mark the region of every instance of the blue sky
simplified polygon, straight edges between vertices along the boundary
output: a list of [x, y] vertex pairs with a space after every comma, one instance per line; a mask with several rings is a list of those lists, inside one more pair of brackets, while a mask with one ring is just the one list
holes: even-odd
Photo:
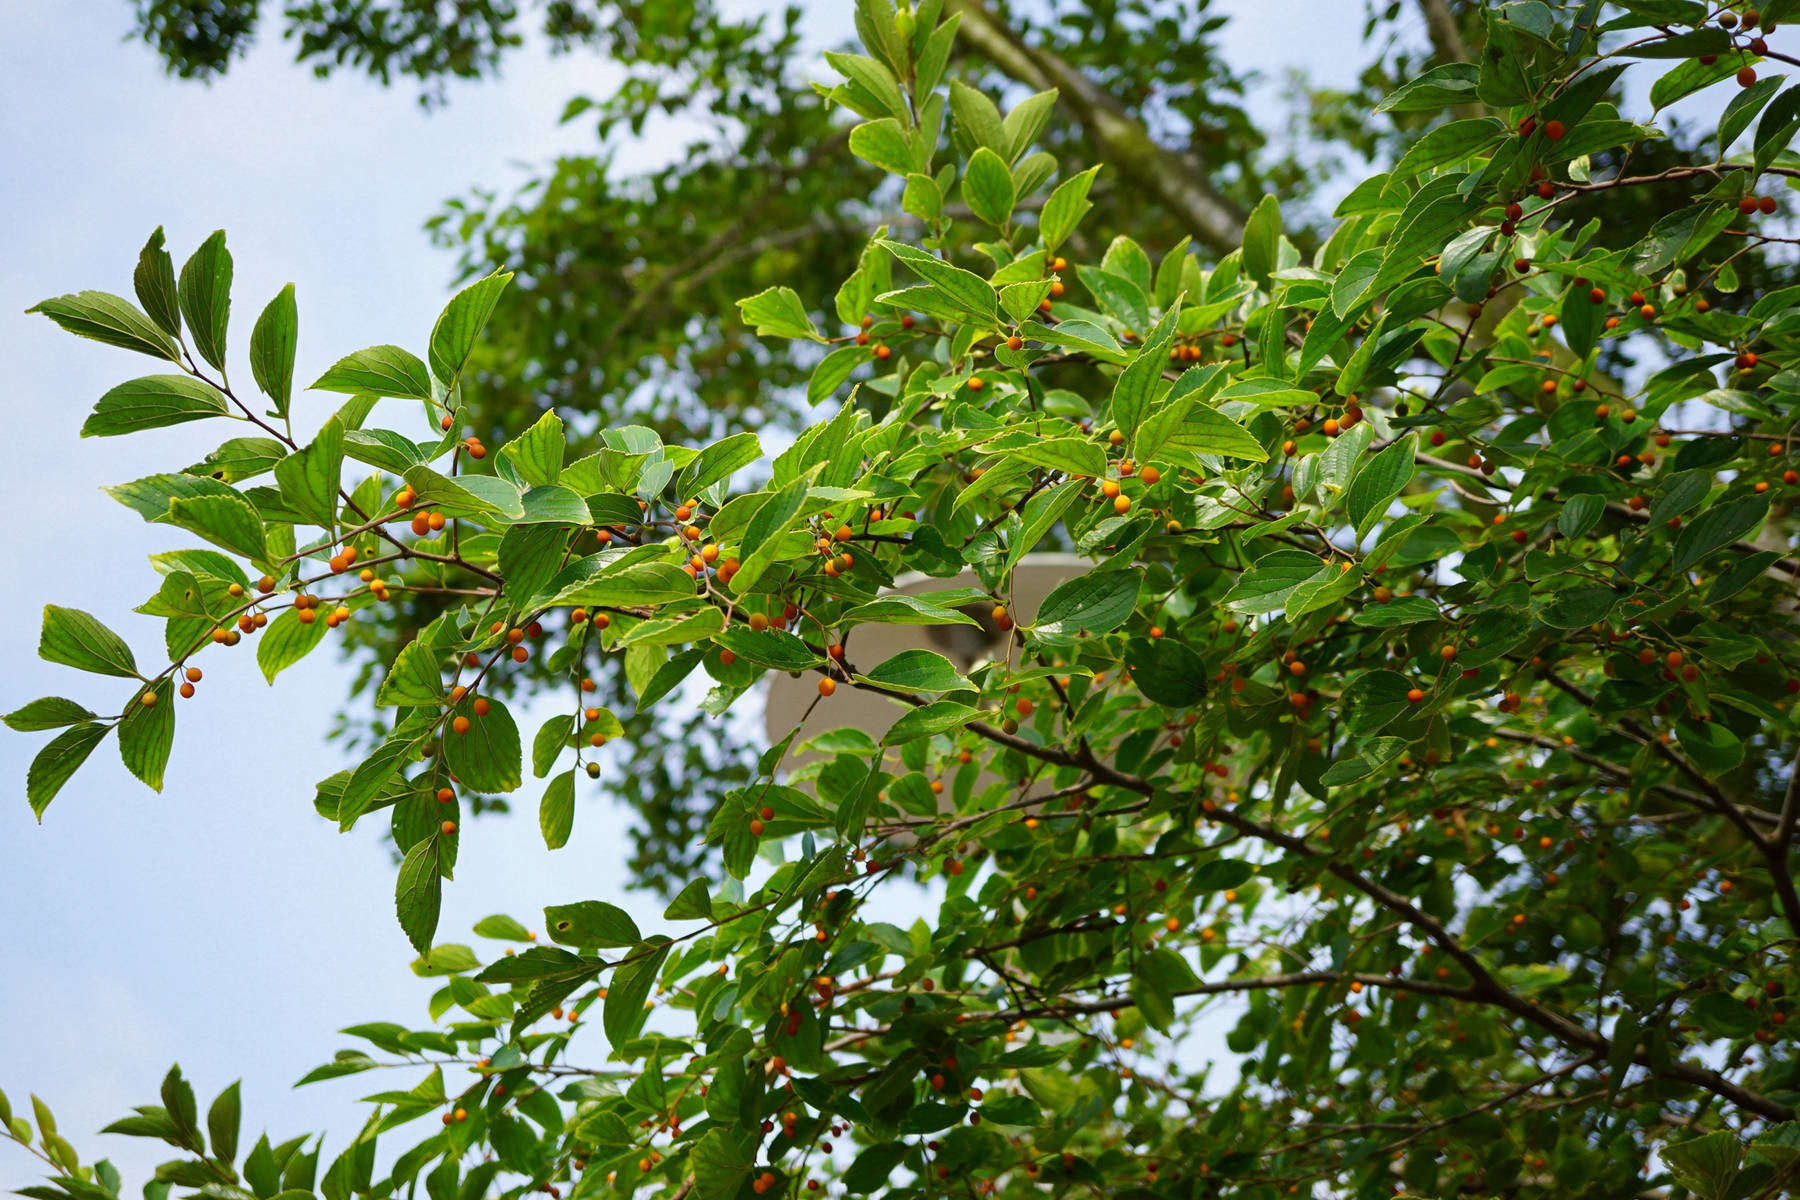
[[[130, 269], [149, 230], [164, 224], [177, 261], [215, 228], [227, 228], [236, 264], [235, 351], [261, 307], [287, 281], [297, 284], [301, 330], [298, 377], [310, 381], [343, 352], [384, 341], [420, 348], [446, 296], [453, 264], [420, 231], [441, 200], [474, 183], [522, 182], [526, 165], [592, 145], [584, 129], [555, 122], [570, 95], [607, 91], [619, 72], [591, 56], [516, 55], [499, 82], [454, 88], [448, 108], [426, 115], [405, 86], [388, 92], [349, 76], [321, 83], [270, 39], [212, 88], [167, 79], [148, 50], [129, 40], [126, 5], [98, 0], [82, 5], [10, 5], [0, 48], [0, 229], [0, 346], [13, 446], [0, 486], [7, 554], [24, 582], [0, 594], [2, 705], [55, 693], [115, 711], [125, 689], [38, 661], [33, 648], [44, 603], [86, 608], [126, 636], [144, 661], [161, 654], [158, 623], [129, 612], [154, 585], [144, 556], [171, 543], [99, 489], [203, 456], [221, 437], [196, 425], [122, 439], [80, 441], [77, 432], [93, 400], [113, 384], [154, 369], [141, 357], [73, 339], [23, 310], [45, 297], [88, 287], [130, 294]], [[36, 825], [22, 795], [25, 769], [42, 736], [0, 735], [0, 1027], [9, 1031], [0, 1084], [17, 1106], [35, 1089], [85, 1158], [110, 1155], [135, 1189], [168, 1148], [94, 1131], [154, 1096], [163, 1073], [177, 1058], [205, 1101], [242, 1075], [247, 1141], [266, 1124], [273, 1139], [327, 1129], [331, 1154], [361, 1121], [354, 1098], [390, 1083], [361, 1078], [293, 1092], [291, 1082], [347, 1041], [331, 1031], [364, 1020], [424, 1024], [429, 985], [405, 970], [412, 955], [392, 918], [393, 865], [371, 829], [342, 835], [311, 811], [312, 783], [343, 764], [325, 733], [348, 674], [324, 651], [266, 687], [246, 646], [206, 657], [199, 697], [179, 706], [181, 730], [163, 794], [149, 793], [103, 746]], [[655, 928], [661, 907], [624, 893], [620, 816], [585, 803], [567, 849], [543, 851], [528, 786], [518, 819], [481, 821], [464, 843], [440, 928], [452, 940], [487, 911], [506, 910], [529, 922], [545, 903], [610, 898]], [[1255, 14], [1225, 31], [1232, 62], [1302, 66], [1321, 82], [1345, 83], [1363, 59], [1343, 52], [1359, 37], [1361, 5], [1347, 0], [1232, 0], [1219, 10]], [[0, 1188], [37, 1179], [35, 1160], [0, 1147]], [[296, 402], [299, 423], [317, 423], [332, 407], [318, 396]], [[817, 4], [814, 27], [834, 40], [826, 4]]]

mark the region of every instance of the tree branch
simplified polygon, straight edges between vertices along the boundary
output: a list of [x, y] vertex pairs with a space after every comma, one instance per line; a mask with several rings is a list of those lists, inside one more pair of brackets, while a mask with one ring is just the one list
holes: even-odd
[[1037, 90], [1057, 89], [1062, 106], [1074, 117], [1100, 154], [1135, 189], [1169, 209], [1200, 243], [1221, 254], [1240, 247], [1245, 215], [1213, 186], [1200, 166], [1156, 142], [1146, 127], [1118, 100], [1069, 63], [1045, 49], [1028, 46], [979, 0], [952, 0], [947, 9], [962, 16], [960, 34], [967, 43], [1007, 75]]

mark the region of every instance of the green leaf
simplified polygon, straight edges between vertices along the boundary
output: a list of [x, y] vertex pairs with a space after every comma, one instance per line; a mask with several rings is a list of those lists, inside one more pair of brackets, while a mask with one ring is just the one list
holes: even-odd
[[339, 483], [344, 455], [344, 430], [341, 420], [335, 415], [326, 421], [311, 444], [277, 463], [274, 474], [283, 500], [292, 511], [311, 523], [329, 531], [335, 526]]
[[571, 586], [558, 594], [555, 601], [560, 605], [584, 605], [592, 607], [617, 607], [658, 604], [691, 598], [695, 593], [695, 582], [678, 567], [668, 563], [644, 563], [606, 572]]
[[916, 596], [894, 593], [860, 605], [843, 614], [841, 620], [846, 625], [865, 623], [916, 625], [979, 625], [978, 621], [957, 609], [934, 603], [927, 599]]
[[1095, 166], [1066, 180], [1054, 190], [1042, 209], [1039, 219], [1039, 234], [1041, 243], [1046, 252], [1054, 252], [1070, 235], [1093, 205], [1087, 197], [1095, 178], [1101, 167]]
[[683, 888], [665, 910], [664, 919], [673, 921], [684, 920], [705, 920], [711, 917], [711, 903], [707, 881], [702, 878], [691, 881]]
[[1340, 318], [1347, 317], [1369, 292], [1378, 275], [1385, 253], [1379, 249], [1368, 249], [1357, 254], [1343, 266], [1333, 284], [1330, 296], [1330, 303], [1333, 314]]
[[731, 1200], [741, 1192], [752, 1171], [752, 1157], [727, 1129], [715, 1126], [702, 1136], [690, 1152], [695, 1200]]
[[906, 1159], [907, 1145], [897, 1142], [887, 1142], [873, 1145], [861, 1151], [845, 1172], [841, 1182], [847, 1193], [853, 1195], [866, 1195], [889, 1186], [896, 1168]]
[[228, 1164], [235, 1159], [240, 1127], [241, 1108], [240, 1081], [234, 1083], [221, 1092], [210, 1107], [207, 1116], [208, 1133], [211, 1140], [213, 1157]]
[[1289, 597], [1298, 586], [1330, 569], [1319, 557], [1306, 551], [1280, 548], [1258, 559], [1221, 600], [1223, 606], [1241, 613], [1258, 614], [1279, 611], [1285, 608]]
[[621, 648], [637, 645], [670, 645], [695, 643], [711, 639], [723, 631], [725, 618], [723, 609], [707, 606], [691, 612], [650, 619], [635, 625], [618, 639], [614, 646]]
[[558, 943], [584, 949], [614, 948], [634, 946], [643, 940], [637, 925], [624, 910], [612, 904], [599, 901], [585, 901], [567, 905], [547, 906], [544, 911], [546, 927], [552, 939]]
[[422, 638], [414, 638], [400, 650], [377, 691], [376, 702], [378, 706], [419, 706], [435, 708], [443, 702], [445, 695], [440, 673], [440, 653]]
[[1432, 69], [1403, 83], [1376, 106], [1374, 112], [1436, 111], [1471, 102], [1475, 97], [1479, 69], [1472, 63], [1450, 63]]
[[119, 746], [122, 760], [131, 773], [154, 790], [160, 792], [173, 741], [175, 725], [174, 684], [172, 678], [164, 678], [152, 689], [139, 695], [150, 694], [156, 695], [156, 703], [147, 705], [135, 696], [119, 725]]
[[[46, 697], [28, 703], [3, 718], [6, 725], [17, 732], [31, 732], [63, 727], [94, 719], [96, 715], [73, 701], [58, 697]], [[0, 1115], [0, 1123], [6, 1119]]]
[[1204, 662], [1190, 647], [1172, 638], [1165, 637], [1160, 639], [1133, 638], [1127, 659], [1132, 681], [1143, 695], [1154, 703], [1175, 707], [1189, 707], [1204, 697], [1208, 687]]
[[146, 314], [171, 338], [178, 338], [181, 332], [179, 301], [172, 260], [165, 246], [165, 231], [159, 226], [147, 240], [141, 251], [134, 275], [134, 290]]
[[1381, 770], [1405, 751], [1408, 745], [1405, 739], [1394, 737], [1373, 738], [1362, 749], [1361, 753], [1333, 763], [1321, 776], [1320, 782], [1327, 787], [1339, 786], [1366, 778]]
[[743, 321], [752, 325], [757, 336], [823, 341], [798, 294], [792, 288], [777, 286], [737, 302]]
[[[568, 487], [557, 484], [547, 484], [531, 488], [521, 498], [523, 513], [517, 520], [525, 524], [551, 524], [561, 526], [585, 526], [591, 523], [590, 509], [579, 493]], [[486, 479], [479, 476], [465, 477], [472, 482]]]
[[448, 389], [456, 383], [475, 344], [512, 277], [511, 272], [498, 271], [462, 289], [454, 296], [438, 318], [431, 335], [428, 354], [431, 373]]
[[179, 286], [179, 305], [195, 347], [207, 362], [221, 371], [225, 370], [225, 360], [233, 268], [232, 259], [226, 247], [224, 230], [218, 230], [209, 236], [181, 268]]
[[714, 639], [720, 647], [730, 650], [740, 659], [752, 665], [786, 671], [808, 670], [820, 664], [824, 659], [800, 638], [784, 630], [773, 628], [758, 632], [741, 625], [734, 625]]
[[1657, 79], [1650, 88], [1649, 99], [1653, 110], [1660, 110], [1693, 93], [1733, 76], [1742, 62], [1736, 54], [1716, 55], [1711, 63], [1702, 62], [1698, 57], [1687, 59]]
[[683, 471], [676, 485], [676, 491], [683, 497], [697, 496], [718, 483], [727, 480], [738, 471], [762, 460], [764, 453], [755, 433], [741, 432], [706, 447]]
[[507, 940], [519, 942], [532, 941], [530, 933], [524, 926], [510, 916], [496, 914], [483, 918], [474, 925], [472, 930], [477, 936], [498, 940]]
[[1754, 139], [1754, 163], [1759, 172], [1766, 169], [1782, 151], [1786, 150], [1800, 127], [1800, 86], [1786, 88], [1768, 107], [1759, 121]]
[[1578, 494], [1567, 498], [1558, 513], [1558, 530], [1564, 538], [1573, 540], [1580, 537], [1591, 529], [1605, 510], [1604, 497], [1596, 494]]
[[228, 412], [225, 398], [211, 386], [185, 375], [159, 375], [141, 378], [114, 387], [102, 396], [82, 427], [81, 437], [114, 436], [224, 415]]
[[147, 316], [126, 300], [108, 293], [90, 290], [45, 300], [26, 311], [30, 313], [42, 313], [64, 330], [82, 337], [180, 363], [180, 352], [175, 342]]
[[888, 689], [909, 692], [940, 692], [973, 688], [973, 684], [956, 670], [947, 658], [930, 650], [914, 649], [904, 651], [887, 659], [859, 679]]
[[375, 799], [388, 791], [404, 765], [414, 754], [416, 743], [413, 737], [396, 730], [350, 773], [338, 801], [337, 818], [341, 832], [347, 832], [370, 807]]
[[997, 228], [1004, 227], [1010, 220], [1016, 197], [1015, 183], [1003, 157], [985, 146], [977, 148], [969, 160], [963, 177], [962, 192], [964, 201], [978, 218]]
[[[287, 455], [287, 449], [273, 438], [246, 437], [230, 439], [213, 451], [200, 463], [187, 468], [186, 474], [206, 477], [229, 484], [259, 476], [269, 471]], [[146, 514], [147, 519], [156, 519], [166, 513], [166, 500], [154, 517]], [[108, 489], [115, 497], [118, 492]]]
[[571, 538], [566, 530], [550, 524], [520, 524], [506, 530], [498, 548], [496, 564], [510, 595], [522, 598], [534, 597], [550, 583], [560, 568]]
[[575, 772], [572, 768], [552, 778], [540, 801], [539, 818], [540, 830], [547, 848], [553, 850], [563, 847], [570, 836], [574, 817], [574, 794]]
[[914, 247], [889, 240], [878, 239], [873, 243], [883, 248], [950, 300], [956, 311], [961, 314], [955, 319], [987, 329], [995, 326], [997, 297], [993, 287], [984, 279]]
[[903, 177], [919, 169], [912, 143], [903, 126], [894, 118], [883, 118], [855, 126], [850, 132], [848, 146], [852, 153], [883, 170]]
[[1135, 570], [1109, 570], [1092, 572], [1064, 582], [1051, 591], [1039, 608], [1033, 628], [1040, 636], [1057, 637], [1072, 636], [1081, 632], [1104, 632], [1119, 628], [1135, 610], [1143, 575]]
[[1342, 705], [1345, 726], [1353, 735], [1362, 736], [1375, 733], [1413, 707], [1407, 698], [1407, 692], [1415, 686], [1411, 680], [1393, 671], [1375, 670], [1359, 675], [1343, 694]]
[[1741, 1146], [1735, 1133], [1729, 1130], [1719, 1130], [1687, 1141], [1663, 1145], [1662, 1155], [1677, 1183], [1704, 1200], [1725, 1200], [1733, 1194], [1733, 1186], [1738, 1176], [1741, 1157]]
[[416, 843], [407, 853], [399, 871], [396, 887], [396, 911], [400, 926], [415, 949], [422, 953], [429, 953], [439, 916], [441, 900], [441, 877], [438, 858], [438, 837], [429, 836]]
[[1506, 136], [1505, 125], [1496, 117], [1481, 117], [1454, 121], [1435, 127], [1413, 142], [1392, 170], [1395, 178], [1405, 178], [1430, 170], [1466, 160]]
[[1537, 611], [1538, 618], [1545, 623], [1559, 629], [1577, 629], [1597, 623], [1605, 618], [1617, 602], [1617, 594], [1607, 585], [1579, 585], [1554, 592], [1543, 599]]
[[190, 1139], [197, 1150], [203, 1145], [199, 1135], [198, 1113], [196, 1100], [191, 1086], [182, 1076], [179, 1066], [175, 1064], [161, 1082], [160, 1095], [164, 1110], [177, 1129], [186, 1137]]
[[646, 1011], [645, 1003], [670, 946], [666, 938], [655, 939], [629, 961], [618, 967], [608, 987], [601, 1021], [608, 1041], [616, 1050], [634, 1035], [643, 1022]]
[[416, 466], [405, 470], [403, 477], [415, 493], [416, 503], [434, 505], [447, 516], [492, 520], [498, 518], [517, 520], [526, 516], [522, 493], [515, 484], [495, 476], [473, 475], [445, 476], [425, 466]]
[[337, 361], [327, 372], [311, 385], [312, 389], [347, 394], [365, 393], [385, 397], [410, 398], [429, 402], [432, 398], [431, 378], [425, 364], [410, 352], [394, 345], [377, 345], [353, 353]]
[[1046, 125], [1057, 101], [1059, 92], [1053, 88], [1035, 93], [1016, 104], [1005, 116], [1002, 123], [1002, 130], [1006, 140], [1006, 162], [1017, 162]]
[[451, 732], [444, 739], [444, 756], [447, 766], [467, 787], [480, 792], [501, 793], [513, 791], [522, 784], [522, 750], [519, 732], [512, 716], [504, 703], [497, 699], [488, 699], [489, 711], [484, 715], [476, 715], [473, 710], [474, 697], [467, 697], [455, 707], [454, 715], [467, 715], [471, 723], [468, 732], [461, 734]]
[[288, 609], [277, 615], [259, 636], [256, 654], [258, 666], [267, 681], [272, 684], [277, 674], [297, 662], [324, 640], [329, 628], [324, 621], [316, 619], [308, 624], [303, 624], [294, 610]]
[[294, 286], [289, 282], [260, 314], [253, 328], [250, 344], [250, 364], [256, 384], [271, 400], [277, 414], [285, 417], [290, 408], [297, 342], [298, 317]]
[[208, 495], [171, 500], [168, 518], [172, 523], [196, 534], [215, 545], [256, 562], [264, 561], [267, 552], [263, 523], [256, 509], [241, 496]]
[[1702, 722], [1684, 718], [1676, 721], [1676, 731], [1681, 749], [1706, 775], [1717, 778], [1737, 768], [1744, 759], [1744, 747], [1739, 738], [1721, 722]]
[[894, 745], [951, 731], [988, 715], [980, 709], [948, 701], [937, 701], [906, 712], [888, 731], [882, 739], [884, 745]]
[[1354, 528], [1359, 543], [1387, 512], [1391, 503], [1398, 498], [1413, 476], [1414, 466], [1415, 438], [1409, 434], [1394, 441], [1366, 462], [1354, 476], [1345, 498], [1345, 511]]
[[768, 497], [749, 519], [741, 540], [740, 568], [728, 584], [736, 594], [742, 595], [749, 591], [781, 553], [785, 534], [793, 525], [809, 492], [809, 478], [803, 475]]
[[34, 758], [27, 772], [26, 796], [34, 814], [41, 821], [43, 812], [63, 786], [106, 735], [111, 726], [94, 722], [71, 727], [47, 744]]
[[1267, 287], [1276, 264], [1282, 228], [1279, 203], [1274, 195], [1268, 194], [1261, 199], [1245, 223], [1242, 260], [1244, 272], [1261, 285]]
[[1748, 535], [1761, 524], [1768, 515], [1769, 505], [1766, 497], [1754, 496], [1725, 502], [1703, 512], [1684, 528], [1677, 538], [1672, 557], [1672, 565], [1677, 572], [1684, 572], [1713, 553]]
[[1116, 379], [1110, 402], [1110, 412], [1119, 430], [1134, 439], [1139, 428], [1155, 407], [1159, 394], [1167, 388], [1162, 378], [1175, 332], [1179, 305], [1171, 307], [1150, 331], [1145, 334], [1137, 354]]
[[1171, 432], [1167, 446], [1190, 451], [1196, 454], [1208, 454], [1266, 463], [1268, 454], [1264, 447], [1242, 424], [1203, 404], [1195, 404], [1187, 413], [1184, 421]]
[[98, 674], [126, 678], [138, 677], [132, 652], [123, 640], [90, 614], [77, 610], [48, 604], [44, 611], [38, 653], [43, 660]]
[[1781, 87], [1786, 76], [1773, 75], [1759, 79], [1751, 88], [1741, 90], [1728, 101], [1720, 118], [1717, 133], [1718, 142], [1717, 151], [1722, 156], [1728, 151], [1732, 143], [1749, 127], [1750, 123]]

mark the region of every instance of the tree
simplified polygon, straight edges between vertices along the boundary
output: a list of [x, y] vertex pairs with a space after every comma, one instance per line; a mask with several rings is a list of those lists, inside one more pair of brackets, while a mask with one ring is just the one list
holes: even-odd
[[[1798, 288], [1748, 285], [1738, 265], [1787, 246], [1774, 185], [1799, 177], [1800, 91], [1758, 76], [1784, 4], [1719, 13], [1665, 0], [1487, 10], [1478, 63], [1445, 62], [1398, 84], [1381, 109], [1432, 118], [1392, 167], [1349, 192], [1331, 232], [1303, 254], [1272, 194], [1255, 203], [1229, 253], [1148, 252], [1126, 232], [1095, 228], [1089, 197], [1104, 170], [1038, 151], [1055, 99], [1039, 92], [1002, 111], [946, 76], [956, 17], [862, 0], [859, 54], [831, 54], [830, 103], [856, 114], [846, 151], [892, 174], [916, 226], [877, 229], [834, 289], [770, 286], [738, 301], [744, 327], [808, 355], [810, 391], [839, 405], [772, 458], [748, 431], [683, 446], [642, 425], [610, 424], [585, 454], [555, 411], [501, 437], [463, 424], [477, 337], [511, 319], [505, 272], [482, 277], [452, 299], [422, 355], [387, 345], [350, 353], [312, 387], [350, 397], [305, 444], [293, 433], [293, 296], [277, 296], [248, 339], [257, 399], [226, 381], [230, 257], [216, 234], [180, 270], [154, 235], [133, 276], [138, 303], [89, 291], [37, 306], [66, 329], [170, 363], [101, 397], [83, 433], [112, 436], [201, 418], [252, 423], [205, 464], [120, 485], [121, 501], [214, 547], [164, 553], [146, 614], [165, 619], [170, 665], [146, 674], [121, 637], [75, 609], [46, 608], [41, 655], [127, 684], [116, 715], [47, 697], [8, 716], [15, 730], [60, 730], [32, 764], [26, 794], [39, 815], [102, 740], [156, 787], [199, 666], [249, 638], [267, 675], [402, 599], [437, 596], [441, 610], [383, 664], [383, 739], [314, 799], [342, 827], [385, 813], [401, 850], [395, 911], [439, 991], [427, 1029], [375, 1023], [306, 1082], [392, 1067], [422, 1081], [380, 1094], [364, 1131], [330, 1161], [306, 1138], [241, 1148], [235, 1091], [199, 1112], [180, 1070], [116, 1132], [164, 1139], [182, 1152], [146, 1190], [247, 1198], [505, 1195], [1023, 1194], [1101, 1191], [1128, 1196], [1780, 1196], [1800, 1172], [1800, 1065], [1792, 1036], [1797, 768], [1793, 422]], [[531, 739], [542, 829], [553, 850], [626, 723], [583, 689], [610, 658], [645, 715], [695, 696], [718, 719], [771, 672], [894, 700], [893, 726], [779, 740], [709, 820], [707, 843], [725, 878], [693, 877], [650, 932], [595, 899], [546, 909], [543, 943], [514, 917], [487, 917], [475, 935], [513, 945], [496, 957], [438, 938], [437, 911], [471, 800], [521, 790], [526, 756], [501, 681], [552, 678], [569, 706]], [[1638, 173], [1638, 150], [1660, 137], [1606, 99], [1630, 64], [1651, 69], [1657, 110], [1711, 87], [1730, 93], [1708, 162]], [[118, 1174], [70, 1146], [39, 1101], [0, 1117], [55, 1172], [37, 1200], [117, 1197]], [[865, 626], [988, 624], [1004, 649], [969, 671], [928, 650], [863, 662], [855, 634]], [[1026, 554], [1055, 546], [1093, 566], [1016, 614], [1010, 579]], [[1193, 1060], [1193, 1030], [1222, 1015], [1240, 1071], [1224, 1081]], [[938, 909], [907, 930], [883, 919], [897, 879], [927, 882]], [[1659, 210], [1647, 226], [1580, 216], [1585, 202], [1630, 196]], [[419, 400], [417, 428], [367, 428], [378, 395]], [[898, 599], [897, 574], [979, 581]], [[437, 1115], [396, 1155], [388, 1131]]]

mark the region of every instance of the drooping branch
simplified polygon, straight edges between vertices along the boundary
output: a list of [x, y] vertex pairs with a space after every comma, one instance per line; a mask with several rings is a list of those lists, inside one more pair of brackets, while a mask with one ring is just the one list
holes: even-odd
[[1197, 241], [1222, 254], [1240, 246], [1245, 215], [1208, 180], [1202, 167], [1157, 142], [1146, 127], [1116, 98], [1068, 62], [1044, 49], [1027, 45], [979, 0], [951, 0], [948, 9], [961, 15], [960, 37], [1007, 75], [1038, 90], [1057, 89], [1061, 105], [1076, 119], [1103, 158], [1134, 188], [1163, 205], [1185, 225]]

